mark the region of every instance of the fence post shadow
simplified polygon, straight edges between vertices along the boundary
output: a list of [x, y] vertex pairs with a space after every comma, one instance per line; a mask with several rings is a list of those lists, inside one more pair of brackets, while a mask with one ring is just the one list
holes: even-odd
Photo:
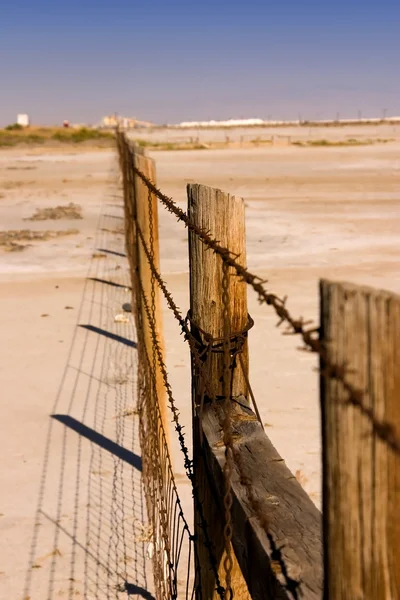
[[140, 472], [142, 471], [142, 461], [141, 457], [120, 445], [79, 421], [69, 415], [55, 414], [51, 414], [51, 418], [67, 427], [86, 439], [102, 448], [125, 462]]

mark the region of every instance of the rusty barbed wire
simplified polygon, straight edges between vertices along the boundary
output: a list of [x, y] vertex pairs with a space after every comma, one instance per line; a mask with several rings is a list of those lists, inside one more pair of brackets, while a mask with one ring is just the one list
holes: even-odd
[[[300, 583], [289, 576], [287, 567], [281, 552], [269, 530], [267, 518], [261, 502], [254, 494], [251, 482], [246, 474], [238, 452], [234, 448], [231, 426], [231, 405], [232, 391], [225, 388], [223, 411], [219, 410], [217, 412], [220, 427], [223, 432], [223, 440], [226, 450], [226, 456], [227, 460], [224, 466], [225, 492], [224, 497], [224, 504], [226, 524], [224, 528], [226, 556], [224, 560], [224, 564], [227, 580], [225, 591], [226, 596], [229, 600], [233, 599], [233, 592], [230, 588], [230, 576], [233, 565], [231, 554], [231, 545], [232, 529], [230, 512], [232, 505], [231, 487], [232, 467], [232, 459], [239, 472], [240, 480], [245, 489], [247, 496], [254, 513], [265, 532], [271, 547], [271, 557], [279, 566], [285, 582], [285, 587], [294, 600], [298, 600], [297, 589]], [[216, 351], [225, 353], [228, 347], [228, 357], [225, 356], [224, 367], [224, 382], [230, 373], [230, 384], [232, 384], [237, 355], [243, 372], [245, 371], [240, 352], [249, 328], [254, 324], [251, 318], [242, 335], [233, 334], [235, 347], [231, 349], [232, 334], [218, 338], [214, 338], [202, 330], [188, 317], [184, 319], [165, 283], [155, 265], [140, 226], [136, 224], [137, 234], [153, 275], [162, 291], [170, 309], [179, 323], [192, 352], [192, 356], [199, 376], [203, 385], [203, 392], [210, 390], [211, 386], [208, 369], [210, 354]], [[228, 318], [228, 311], [229, 296], [227, 292], [228, 276], [228, 267], [223, 264], [224, 273], [223, 286], [224, 317]], [[186, 324], [188, 320], [200, 332], [206, 340], [203, 348]], [[158, 345], [154, 323], [151, 330], [154, 334], [153, 343]], [[189, 478], [193, 485], [194, 473]], [[256, 413], [258, 413], [257, 405], [254, 401]], [[207, 541], [208, 548], [211, 548], [209, 539]], [[225, 322], [225, 332], [229, 327]], [[150, 315], [150, 308], [145, 309]], [[161, 348], [158, 349], [162, 359]], [[199, 518], [204, 519], [203, 513]], [[200, 413], [203, 408], [200, 404]]]
[[[224, 338], [214, 338], [202, 330], [191, 318], [189, 314], [184, 318], [155, 265], [148, 248], [142, 231], [139, 225], [136, 223], [136, 230], [140, 240], [151, 270], [165, 299], [169, 308], [173, 313], [180, 326], [181, 330], [189, 344], [193, 354], [196, 365], [202, 373], [202, 380], [204, 384], [204, 393], [209, 389], [209, 375], [205, 374], [206, 370], [205, 364], [208, 360], [203, 358], [211, 351], [214, 345], [220, 343], [223, 347]], [[264, 428], [258, 408], [243, 361], [241, 353], [237, 352], [242, 370], [258, 421], [264, 430]], [[242, 331], [230, 336], [234, 341], [236, 345], [240, 348], [247, 336], [249, 330], [253, 327], [254, 323], [253, 319], [248, 314], [248, 322], [246, 326]], [[206, 343], [205, 349], [193, 334], [187, 323], [190, 323], [203, 337]]]
[[[183, 596], [188, 600], [193, 600], [199, 579], [198, 567], [195, 562], [193, 571], [193, 558], [197, 557], [193, 537], [184, 514], [172, 468], [157, 391], [156, 371], [154, 365], [154, 346], [148, 349], [145, 342], [145, 335], [147, 316], [141, 309], [141, 299], [138, 286], [140, 279], [140, 270], [138, 266], [137, 238], [135, 224], [137, 219], [136, 202], [137, 188], [131, 162], [125, 149], [125, 154], [120, 158], [126, 173], [123, 179], [124, 189], [126, 224], [126, 248], [129, 262], [132, 287], [132, 310], [136, 321], [138, 338], [137, 351], [139, 355], [138, 366], [138, 408], [140, 441], [142, 450], [142, 474], [146, 500], [148, 521], [150, 527], [143, 530], [143, 535], [148, 543], [148, 555], [153, 564], [154, 591], [157, 600], [171, 600]], [[152, 285], [149, 292], [148, 314], [153, 318], [155, 313], [155, 298], [152, 292], [156, 285]], [[183, 556], [181, 551], [184, 544], [188, 554]]]
[[306, 328], [312, 322], [301, 317], [295, 319], [286, 307], [288, 297], [281, 298], [275, 294], [267, 291], [264, 286], [267, 281], [251, 272], [237, 262], [237, 257], [230, 252], [228, 248], [221, 246], [217, 240], [212, 238], [209, 232], [202, 229], [193, 224], [186, 213], [170, 198], [161, 192], [138, 168], [134, 167], [134, 171], [144, 183], [169, 211], [191, 231], [196, 234], [203, 243], [221, 257], [224, 263], [233, 268], [237, 275], [255, 291], [261, 304], [264, 303], [273, 308], [279, 320], [276, 326], [287, 325], [284, 335], [298, 335], [304, 344], [304, 349], [319, 356], [323, 365], [320, 370], [322, 376], [340, 382], [348, 395], [346, 402], [358, 408], [369, 420], [377, 436], [395, 452], [400, 454], [400, 440], [396, 434], [394, 427], [388, 422], [377, 419], [373, 412], [364, 402], [366, 392], [352, 385], [347, 379], [348, 370], [346, 366], [333, 363], [329, 360], [327, 349], [318, 337], [319, 327]]
[[172, 394], [172, 389], [168, 379], [167, 369], [163, 358], [154, 320], [152, 317], [146, 294], [139, 278], [138, 283], [148, 322], [151, 330], [152, 342], [156, 350], [157, 358], [164, 382], [165, 389], [166, 389], [169, 401], [169, 407], [173, 414], [173, 419], [175, 423], [175, 429], [177, 432], [181, 450], [184, 456], [184, 465], [187, 476], [192, 485], [193, 498], [201, 521], [201, 525], [205, 536], [205, 544], [209, 554], [210, 564], [214, 574], [216, 582], [216, 590], [220, 597], [224, 599], [224, 589], [220, 582], [217, 562], [214, 554], [213, 547], [210, 536], [208, 532], [208, 524], [205, 518], [201, 502], [199, 496], [197, 484], [194, 477], [193, 468], [193, 462], [189, 456], [189, 451], [186, 445], [182, 426], [179, 421], [179, 412]]
[[[372, 408], [365, 405], [366, 392], [353, 386], [347, 379], [349, 372], [346, 365], [340, 365], [330, 362], [326, 346], [318, 337], [320, 329], [308, 327], [311, 322], [301, 318], [295, 319], [286, 307], [287, 297], [281, 298], [267, 291], [263, 284], [267, 282], [238, 263], [237, 257], [212, 237], [210, 232], [201, 229], [192, 223], [187, 215], [174, 201], [159, 190], [134, 163], [135, 149], [129, 146], [127, 155], [130, 173], [138, 176], [147, 188], [149, 196], [153, 193], [168, 211], [174, 215], [209, 248], [221, 257], [224, 274], [228, 275], [228, 267], [257, 293], [259, 302], [272, 307], [279, 319], [277, 327], [286, 324], [284, 335], [298, 335], [302, 340], [304, 345], [302, 349], [318, 355], [321, 361], [320, 372], [322, 377], [340, 382], [348, 397], [343, 402], [352, 404], [367, 417], [378, 437], [385, 442], [395, 451], [400, 453], [400, 443], [391, 424], [376, 419]], [[229, 435], [232, 420], [227, 415], [224, 404], [218, 406], [220, 422], [225, 447], [226, 459], [224, 468], [225, 486], [224, 506], [225, 510], [225, 541], [232, 539], [231, 514], [232, 501], [230, 481], [233, 463], [238, 471], [241, 484], [244, 486], [251, 508], [266, 534], [271, 548], [270, 558], [279, 566], [285, 588], [294, 600], [298, 599], [301, 594], [300, 582], [291, 578], [281, 550], [269, 532], [267, 513], [262, 501], [256, 496], [242, 464], [240, 452], [236, 449]], [[206, 390], [209, 385], [207, 381], [207, 365], [213, 342], [212, 338], [208, 339], [208, 345], [201, 347], [188, 326], [193, 323], [189, 317], [184, 318], [156, 267], [152, 250], [148, 248], [143, 233], [135, 219], [136, 234], [141, 244], [151, 271], [152, 285], [156, 281], [177, 321], [185, 338], [189, 343], [196, 368]], [[179, 412], [176, 408], [156, 332], [155, 323], [152, 324], [152, 339], [157, 356], [184, 459], [186, 473], [192, 484], [192, 491], [196, 507], [204, 518], [199, 500], [196, 496], [197, 492], [192, 463], [185, 445], [182, 428], [179, 424]], [[226, 589], [222, 587], [218, 577], [218, 568], [210, 538], [206, 535], [206, 543], [212, 569], [216, 578], [216, 588], [221, 598], [234, 598], [230, 583], [231, 559], [227, 551], [225, 561]], [[151, 321], [151, 311], [142, 287], [140, 292], [149, 324]], [[225, 336], [217, 341], [221, 343], [225, 354], [230, 340]], [[225, 385], [226, 379], [224, 366], [224, 400], [232, 398]], [[207, 532], [207, 522], [202, 522], [203, 531]], [[236, 364], [230, 363], [231, 377]], [[150, 241], [151, 248], [154, 241], [153, 237]], [[224, 365], [228, 357], [225, 355]], [[232, 404], [229, 400], [230, 409]]]
[[[169, 480], [175, 497], [175, 501], [178, 506], [179, 513], [179, 517], [184, 523], [183, 529], [187, 532], [190, 544], [190, 547], [193, 543], [193, 537], [186, 519], [178, 492], [174, 476], [170, 459], [168, 452], [165, 452], [164, 458], [169, 476]], [[157, 422], [157, 426], [159, 427], [163, 443], [162, 446], [165, 450], [167, 446], [166, 436], [163, 425], [162, 418], [159, 408], [158, 402], [154, 401], [152, 405], [151, 419]], [[153, 436], [145, 436], [142, 442], [145, 451], [148, 442], [153, 443], [151, 455], [153, 461], [157, 462], [155, 469], [158, 473], [158, 482], [163, 481], [164, 477], [160, 473], [161, 461], [155, 461], [157, 451], [154, 444], [155, 440], [150, 438]], [[168, 527], [164, 513], [161, 518], [161, 522], [164, 535], [164, 540], [167, 546], [168, 568], [176, 571], [176, 565], [171, 558], [171, 551], [169, 548], [169, 540], [166, 532]], [[155, 389], [156, 383], [155, 373], [152, 367], [153, 365], [152, 360], [149, 356], [145, 347], [143, 350], [151, 379], [151, 384]], [[161, 496], [163, 492], [162, 486], [158, 485], [158, 492]], [[156, 528], [153, 524], [153, 537], [155, 540], [156, 534]], [[152, 508], [154, 512], [157, 503], [153, 502]], [[176, 598], [176, 592], [173, 591], [172, 598]], [[145, 400], [145, 393], [142, 398]], [[160, 570], [158, 566], [159, 574]]]
[[230, 315], [229, 274], [227, 265], [223, 262], [222, 267], [222, 304], [223, 310], [222, 315], [224, 335], [223, 350], [223, 395], [224, 397], [222, 406], [223, 412], [223, 419], [221, 424], [223, 433], [223, 442], [225, 446], [225, 462], [223, 470], [225, 489], [223, 501], [225, 512], [224, 534], [225, 550], [226, 555], [224, 559], [224, 563], [226, 586], [226, 596], [227, 600], [232, 600], [234, 594], [232, 588], [232, 574], [233, 564], [231, 543], [233, 530], [232, 529], [232, 516], [231, 512], [232, 504], [232, 489], [231, 489], [233, 466], [233, 456], [234, 447], [232, 429], [232, 388], [234, 373], [234, 369], [231, 363], [230, 332]]

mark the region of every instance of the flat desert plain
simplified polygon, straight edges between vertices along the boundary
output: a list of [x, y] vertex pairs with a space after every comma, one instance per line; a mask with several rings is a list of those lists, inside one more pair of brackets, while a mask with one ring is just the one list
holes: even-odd
[[[148, 571], [149, 537], [140, 480], [140, 449], [137, 435], [135, 334], [131, 316], [115, 321], [129, 297], [117, 157], [112, 151], [32, 150], [0, 150], [0, 204], [1, 210], [0, 285], [1, 355], [0, 518], [2, 541], [0, 553], [0, 597], [38, 599], [64, 597], [108, 598], [112, 588], [119, 597], [151, 597], [152, 582]], [[400, 292], [399, 248], [400, 240], [400, 140], [356, 147], [266, 147], [239, 149], [155, 152], [158, 186], [185, 208], [185, 185], [189, 182], [204, 183], [243, 197], [246, 204], [248, 268], [268, 280], [267, 289], [287, 298], [292, 314], [318, 321], [318, 282], [321, 277], [358, 283]], [[256, 323], [250, 335], [250, 371], [252, 384], [267, 434], [316, 505], [321, 506], [321, 452], [316, 358], [298, 350], [300, 341], [276, 329], [277, 318], [267, 306], [259, 306], [252, 290], [248, 290], [249, 310]], [[188, 309], [187, 232], [160, 206], [159, 211], [162, 272], [182, 312]], [[175, 321], [164, 306], [164, 323], [168, 370], [182, 421], [190, 437], [190, 384], [189, 355]], [[176, 438], [171, 426], [174, 469], [184, 507], [190, 515], [191, 495]], [[28, 220], [39, 210], [72, 204], [81, 218]], [[4, 232], [29, 230], [19, 235]]]

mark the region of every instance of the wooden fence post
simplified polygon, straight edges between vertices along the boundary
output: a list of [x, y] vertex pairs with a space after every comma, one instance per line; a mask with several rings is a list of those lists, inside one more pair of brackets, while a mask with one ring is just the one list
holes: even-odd
[[371, 412], [373, 419], [353, 403], [347, 402], [348, 396], [341, 383], [323, 375], [325, 362], [321, 361], [321, 394], [324, 474], [323, 479], [325, 574], [325, 599], [330, 600], [399, 600], [400, 595], [400, 455], [382, 439], [372, 421], [388, 424], [400, 439], [400, 297], [391, 293], [344, 283], [335, 283], [322, 280], [320, 284], [321, 314], [321, 338], [327, 346], [327, 362], [348, 366], [346, 378], [354, 387], [363, 391], [362, 402], [366, 410]]
[[[136, 218], [135, 214], [134, 189], [134, 177], [132, 169], [131, 159], [128, 145], [124, 136], [119, 130], [117, 133], [117, 140], [122, 177], [124, 204], [125, 245], [125, 249], [128, 260], [130, 270], [131, 282], [132, 284], [137, 262], [137, 246], [135, 236], [135, 222]], [[132, 304], [132, 313], [136, 314], [134, 308], [136, 304], [135, 292], [132, 288], [131, 300]]]
[[[187, 186], [188, 198], [188, 210], [190, 221], [200, 228], [209, 231], [213, 238], [239, 256], [238, 261], [245, 266], [246, 260], [244, 203], [242, 199], [205, 186], [195, 184]], [[189, 232], [190, 309], [193, 323], [213, 337], [220, 337], [224, 335], [224, 328], [222, 294], [222, 258], [209, 250], [205, 246], [195, 234]], [[193, 453], [196, 484], [215, 554], [220, 581], [224, 585], [225, 575], [223, 565], [224, 554], [223, 515], [213, 497], [210, 482], [207, 478], [200, 438], [200, 422], [198, 413], [194, 408], [193, 421]], [[195, 529], [200, 570], [201, 598], [207, 600], [218, 598], [215, 575], [210, 567], [204, 534], [198, 511], [195, 504]], [[247, 323], [247, 293], [246, 284], [233, 274], [230, 268], [229, 292], [230, 300], [230, 328], [232, 333], [242, 331]], [[222, 395], [221, 377], [223, 370], [223, 355], [213, 353], [210, 358], [208, 399]], [[240, 600], [249, 598], [247, 586], [233, 552], [234, 562], [232, 577], [232, 587], [235, 599]], [[244, 402], [247, 396], [246, 378], [239, 367], [235, 371], [233, 387], [233, 396], [241, 396]], [[202, 393], [202, 384], [198, 377], [192, 376], [192, 395], [193, 407], [199, 404]], [[245, 372], [248, 373], [248, 351], [246, 342], [243, 354]], [[195, 326], [191, 329], [195, 334]]]
[[[154, 194], [150, 192], [145, 184], [137, 174], [133, 172], [133, 192], [136, 222], [142, 233], [147, 247], [153, 255], [154, 266], [160, 273], [158, 213], [158, 201]], [[164, 346], [163, 323], [159, 288], [157, 282], [153, 279], [150, 265], [137, 231], [135, 232], [137, 259], [137, 275], [140, 279], [150, 310], [154, 301], [155, 326], [163, 357], [164, 355]], [[156, 394], [160, 410], [160, 414], [163, 425], [171, 459], [170, 436], [168, 412], [165, 387], [157, 356], [154, 352], [154, 345], [152, 341], [151, 331], [143, 301], [139, 301], [138, 304], [141, 311], [141, 319], [143, 326], [143, 338], [147, 354], [151, 362], [155, 356], [156, 368]], [[139, 152], [134, 146], [130, 153], [133, 159], [133, 166], [139, 170], [156, 185], [156, 173], [154, 161], [145, 155], [141, 148]]]

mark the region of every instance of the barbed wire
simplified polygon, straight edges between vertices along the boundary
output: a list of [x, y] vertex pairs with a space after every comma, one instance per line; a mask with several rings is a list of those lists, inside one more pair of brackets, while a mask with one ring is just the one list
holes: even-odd
[[[176, 581], [183, 538], [175, 529], [170, 533], [167, 528], [171, 518], [169, 512], [174, 510], [169, 499], [171, 485], [179, 507], [179, 514], [184, 523], [184, 530], [188, 535], [188, 552], [189, 568], [191, 557], [195, 558], [194, 586], [199, 600], [203, 597], [199, 585], [199, 568], [212, 570], [215, 581], [215, 591], [222, 600], [226, 592], [220, 581], [215, 553], [193, 472], [193, 462], [190, 457], [178, 411], [169, 381], [161, 344], [158, 335], [156, 308], [155, 284], [159, 285], [153, 268], [149, 288], [145, 291], [141, 275], [140, 254], [138, 244], [144, 239], [143, 232], [139, 234], [135, 201], [136, 187], [131, 174], [132, 162], [121, 156], [121, 165], [124, 172], [124, 189], [127, 206], [126, 215], [129, 220], [126, 226], [127, 243], [126, 247], [131, 269], [132, 288], [134, 292], [135, 315], [137, 319], [139, 362], [139, 384], [142, 401], [140, 411], [143, 470], [149, 516], [152, 526], [154, 543], [161, 538], [165, 554], [165, 561], [162, 554], [154, 549], [153, 558], [153, 571], [158, 598], [177, 598], [178, 591]], [[164, 423], [158, 396], [158, 368], [167, 397], [184, 462], [185, 472], [191, 483], [193, 497], [208, 554], [209, 565], [200, 565], [197, 555], [195, 536], [191, 533], [180, 502], [172, 469]], [[146, 233], [149, 237], [149, 248], [146, 244], [147, 260], [154, 268], [155, 255], [152, 206], [153, 196], [149, 191], [147, 199], [148, 221], [146, 225]], [[190, 572], [186, 576], [186, 597], [188, 598], [190, 587]], [[148, 348], [143, 334], [146, 329], [152, 340]], [[164, 462], [167, 466], [169, 478], [165, 479]], [[181, 316], [181, 325], [185, 321]]]
[[[136, 222], [136, 230], [153, 276], [156, 280], [165, 298], [170, 309], [179, 323], [185, 339], [190, 345], [193, 359], [203, 386], [203, 394], [211, 388], [208, 366], [211, 352], [215, 349], [219, 352], [221, 346], [225, 355], [223, 376], [224, 386], [224, 398], [222, 412], [221, 405], [217, 406], [217, 414], [220, 426], [223, 433], [223, 440], [226, 450], [226, 462], [223, 469], [225, 484], [224, 505], [226, 522], [224, 529], [226, 556], [224, 562], [227, 583], [224, 598], [233, 599], [233, 592], [230, 588], [230, 576], [233, 565], [231, 554], [231, 545], [232, 529], [230, 513], [232, 505], [231, 487], [232, 467], [232, 460], [238, 470], [241, 484], [245, 487], [247, 496], [254, 513], [267, 536], [271, 549], [271, 557], [280, 567], [287, 591], [291, 594], [294, 600], [298, 598], [297, 589], [301, 583], [289, 577], [288, 569], [281, 551], [270, 532], [268, 526], [268, 522], [262, 502], [256, 497], [252, 488], [252, 482], [247, 476], [239, 453], [234, 447], [231, 425], [231, 406], [233, 377], [237, 356], [241, 357], [242, 346], [249, 326], [245, 328], [242, 336], [228, 334], [223, 337], [215, 338], [202, 332], [207, 338], [207, 345], [203, 347], [187, 326], [187, 321], [192, 322], [190, 318], [185, 320], [154, 263], [153, 256], [150, 252], [139, 224]], [[225, 320], [228, 316], [229, 295], [228, 290], [228, 268], [223, 264], [224, 275], [223, 280], [223, 299]], [[152, 325], [153, 344], [158, 346], [159, 360], [163, 360], [156, 333], [155, 324]], [[212, 551], [212, 544], [207, 532], [206, 544], [213, 564], [217, 567]], [[208, 532], [208, 526], [201, 511], [200, 518], [204, 531]], [[194, 472], [186, 473], [193, 486], [195, 481]], [[195, 487], [193, 493], [197, 507], [201, 507]], [[233, 336], [235, 340], [236, 349], [229, 347]], [[216, 404], [216, 398], [210, 393], [210, 399]], [[243, 362], [239, 360], [239, 364], [244, 372]], [[230, 378], [230, 384], [227, 389], [227, 377]], [[147, 303], [146, 311], [150, 314], [150, 310]], [[224, 329], [228, 332], [228, 326], [226, 322]], [[145, 294], [143, 288], [140, 293]], [[186, 449], [182, 448], [184, 455]]]
[[189, 217], [172, 199], [161, 192], [146, 176], [141, 170], [133, 166], [134, 171], [148, 188], [161, 202], [168, 211], [173, 214], [209, 248], [219, 255], [224, 263], [233, 268], [237, 275], [251, 287], [256, 293], [260, 304], [264, 303], [272, 307], [279, 319], [277, 328], [286, 323], [287, 327], [283, 335], [298, 335], [304, 344], [303, 350], [319, 355], [322, 365], [320, 369], [321, 376], [340, 382], [348, 396], [344, 403], [351, 404], [360, 410], [365, 417], [369, 420], [376, 435], [392, 449], [395, 453], [400, 454], [400, 440], [396, 434], [395, 428], [389, 422], [380, 420], [374, 415], [374, 411], [363, 402], [367, 394], [364, 390], [356, 387], [347, 379], [347, 375], [350, 371], [345, 363], [341, 365], [330, 361], [325, 343], [318, 338], [319, 327], [307, 328], [312, 322], [301, 317], [297, 318], [293, 317], [286, 306], [288, 297], [281, 298], [277, 295], [267, 291], [264, 285], [268, 281], [251, 272], [237, 261], [237, 258], [228, 248], [221, 246], [217, 240], [212, 238], [210, 232], [200, 228], [190, 221]]
[[162, 375], [169, 402], [169, 407], [173, 415], [173, 418], [178, 436], [181, 451], [184, 457], [184, 465], [186, 474], [192, 485], [192, 492], [195, 505], [199, 515], [205, 539], [206, 548], [209, 554], [209, 560], [216, 582], [216, 590], [220, 597], [224, 599], [224, 589], [220, 581], [218, 571], [218, 567], [211, 538], [208, 529], [208, 524], [205, 518], [201, 501], [199, 495], [198, 486], [194, 476], [193, 467], [193, 462], [189, 456], [189, 451], [186, 445], [183, 427], [179, 421], [179, 414], [168, 378], [167, 369], [163, 357], [159, 340], [158, 341], [157, 332], [154, 320], [151, 315], [150, 309], [147, 298], [139, 277], [138, 280], [138, 285], [150, 328], [153, 346], [156, 350], [158, 362]]
[[[156, 391], [157, 385], [153, 359], [148, 353], [143, 337], [143, 323], [139, 323], [141, 331], [140, 342], [139, 378], [138, 383], [140, 394], [139, 418], [143, 463], [143, 472], [146, 494], [148, 515], [152, 528], [152, 549], [153, 571], [158, 600], [177, 598], [177, 572], [180, 562], [172, 559], [179, 536], [176, 529], [180, 527], [179, 522], [183, 522], [182, 536], [187, 533], [190, 547], [193, 543], [192, 536], [184, 514], [172, 469], [170, 457], [168, 450], [165, 430]], [[169, 510], [175, 511], [173, 504], [177, 507], [178, 513], [177, 517], [172, 524], [170, 520]], [[146, 297], [147, 317], [152, 320], [152, 311]], [[186, 598], [190, 598], [189, 591], [189, 573], [187, 577]], [[136, 280], [136, 285], [141, 285], [141, 281]], [[141, 321], [140, 310], [137, 315]], [[168, 572], [171, 577], [165, 577]], [[193, 553], [190, 549], [189, 556]]]
[[[135, 232], [143, 250], [151, 272], [151, 308], [139, 275], [136, 273], [139, 294], [145, 310], [147, 321], [151, 331], [153, 355], [153, 368], [149, 370], [154, 378], [156, 355], [184, 459], [185, 471], [191, 483], [196, 509], [199, 513], [210, 562], [216, 582], [216, 590], [222, 598], [231, 600], [233, 596], [231, 585], [232, 558], [230, 554], [232, 531], [231, 518], [232, 496], [231, 478], [233, 464], [237, 468], [240, 480], [245, 489], [251, 508], [266, 534], [271, 548], [271, 559], [279, 565], [285, 588], [294, 600], [301, 595], [301, 582], [292, 579], [282, 553], [269, 530], [267, 512], [263, 503], [255, 494], [250, 480], [245, 472], [240, 453], [233, 443], [231, 410], [233, 372], [237, 365], [230, 352], [231, 336], [227, 331], [229, 296], [228, 292], [229, 268], [256, 292], [259, 302], [272, 307], [279, 319], [277, 327], [287, 324], [283, 335], [298, 335], [304, 344], [302, 349], [320, 356], [320, 373], [322, 377], [340, 382], [347, 395], [343, 403], [352, 404], [369, 420], [376, 435], [396, 452], [400, 454], [400, 441], [396, 436], [394, 428], [388, 423], [377, 419], [372, 408], [366, 405], [367, 392], [354, 386], [346, 377], [351, 373], [346, 364], [340, 365], [330, 361], [328, 350], [324, 342], [319, 339], [320, 327], [310, 327], [312, 322], [301, 318], [294, 318], [287, 308], [287, 297], [281, 298], [265, 288], [265, 280], [251, 272], [237, 261], [238, 257], [212, 237], [210, 231], [204, 230], [192, 223], [188, 215], [170, 198], [161, 192], [154, 184], [134, 163], [135, 148], [126, 143], [125, 149], [129, 172], [139, 178], [148, 190], [150, 226], [150, 250], [143, 233], [135, 217]], [[195, 368], [197, 368], [203, 390], [200, 406], [201, 412], [203, 398], [211, 386], [207, 378], [208, 366], [212, 345], [216, 340], [209, 335], [205, 346], [193, 334], [188, 324], [194, 325], [190, 317], [184, 318], [155, 264], [153, 222], [151, 199], [153, 194], [162, 205], [200, 239], [203, 244], [221, 257], [223, 272], [223, 295], [224, 337], [218, 339], [224, 355], [224, 364], [222, 377], [223, 387], [223, 402], [216, 403], [216, 398], [210, 398], [216, 406], [225, 448], [225, 463], [223, 470], [225, 484], [224, 501], [225, 520], [224, 524], [225, 556], [224, 562], [226, 587], [222, 587], [218, 573], [218, 566], [199, 496], [193, 465], [186, 446], [183, 430], [169, 381], [155, 322], [155, 281], [163, 294], [171, 311], [178, 322], [185, 339], [189, 343]], [[244, 366], [239, 356], [239, 363], [244, 371]], [[134, 186], [133, 177], [130, 183]]]

